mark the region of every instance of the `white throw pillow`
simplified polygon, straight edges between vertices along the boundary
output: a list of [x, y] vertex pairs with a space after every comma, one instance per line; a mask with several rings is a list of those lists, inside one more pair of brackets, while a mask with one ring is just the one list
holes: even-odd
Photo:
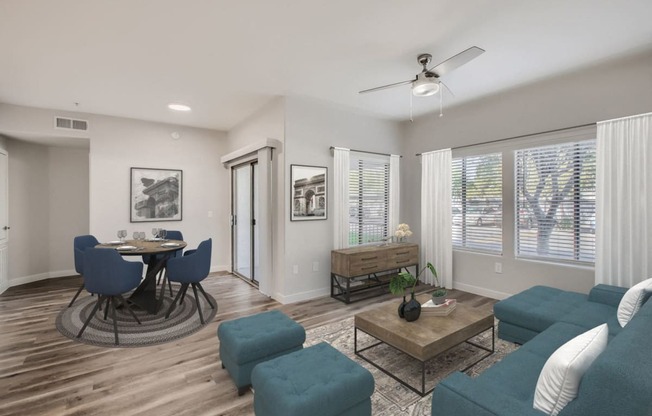
[[557, 415], [565, 406], [577, 396], [580, 382], [584, 374], [593, 362], [606, 349], [608, 338], [608, 327], [606, 323], [577, 336], [560, 347], [548, 358], [539, 376], [534, 397], [534, 408], [553, 416]]
[[644, 301], [649, 294], [645, 291], [652, 291], [652, 277], [639, 283], [630, 288], [624, 295], [619, 304], [617, 313], [617, 317], [621, 327], [625, 326], [642, 306]]

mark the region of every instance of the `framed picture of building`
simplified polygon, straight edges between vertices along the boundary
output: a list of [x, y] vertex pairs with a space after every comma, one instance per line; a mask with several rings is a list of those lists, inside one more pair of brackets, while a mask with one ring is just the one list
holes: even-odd
[[327, 219], [327, 167], [296, 165], [291, 165], [291, 193], [292, 197], [291, 204], [291, 221], [323, 220]]
[[130, 203], [130, 222], [177, 221], [182, 221], [182, 170], [143, 168], [137, 168], [131, 167]]

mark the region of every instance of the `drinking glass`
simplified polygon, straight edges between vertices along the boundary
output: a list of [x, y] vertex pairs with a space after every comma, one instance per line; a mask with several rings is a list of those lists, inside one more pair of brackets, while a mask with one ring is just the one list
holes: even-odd
[[153, 237], [155, 240], [158, 236], [159, 228], [153, 228], [152, 231]]
[[139, 232], [139, 236], [140, 240], [143, 240], [144, 241], [146, 237], [146, 233], [143, 231], [144, 232]]
[[137, 232], [133, 232], [133, 238], [134, 240], [138, 240], [139, 238], [139, 233]]
[[127, 235], [127, 231], [125, 230], [122, 230], [118, 231], [118, 236], [123, 243]]
[[165, 229], [160, 229], [158, 234], [161, 239], [165, 239], [166, 235], [167, 234]]

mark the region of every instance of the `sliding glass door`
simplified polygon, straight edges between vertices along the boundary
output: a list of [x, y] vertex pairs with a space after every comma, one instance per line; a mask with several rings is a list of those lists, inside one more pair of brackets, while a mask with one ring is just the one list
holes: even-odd
[[256, 222], [258, 211], [258, 194], [257, 190], [258, 182], [258, 165], [255, 160], [232, 168], [232, 269], [235, 274], [254, 283], [258, 284], [258, 237]]

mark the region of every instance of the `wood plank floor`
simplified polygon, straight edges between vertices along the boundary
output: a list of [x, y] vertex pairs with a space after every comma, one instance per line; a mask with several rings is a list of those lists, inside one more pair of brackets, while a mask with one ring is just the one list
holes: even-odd
[[[272, 309], [280, 309], [308, 329], [351, 316], [385, 301], [398, 302], [390, 294], [348, 305], [328, 297], [287, 305], [282, 305], [262, 295], [253, 287], [229, 274], [213, 274], [205, 280], [204, 288], [218, 301], [218, 312], [214, 320], [204, 329], [188, 337], [163, 345], [141, 348], [102, 348], [78, 343], [60, 335], [55, 326], [56, 316], [68, 303], [81, 283], [80, 277], [53, 279], [12, 288], [0, 296], [0, 415], [227, 415], [232, 416], [253, 415], [252, 392], [239, 397], [226, 371], [221, 369], [218, 353], [216, 331], [220, 322]], [[495, 300], [459, 291], [451, 291], [450, 296], [479, 308], [491, 308]], [[421, 291], [429, 289], [421, 284]]]

